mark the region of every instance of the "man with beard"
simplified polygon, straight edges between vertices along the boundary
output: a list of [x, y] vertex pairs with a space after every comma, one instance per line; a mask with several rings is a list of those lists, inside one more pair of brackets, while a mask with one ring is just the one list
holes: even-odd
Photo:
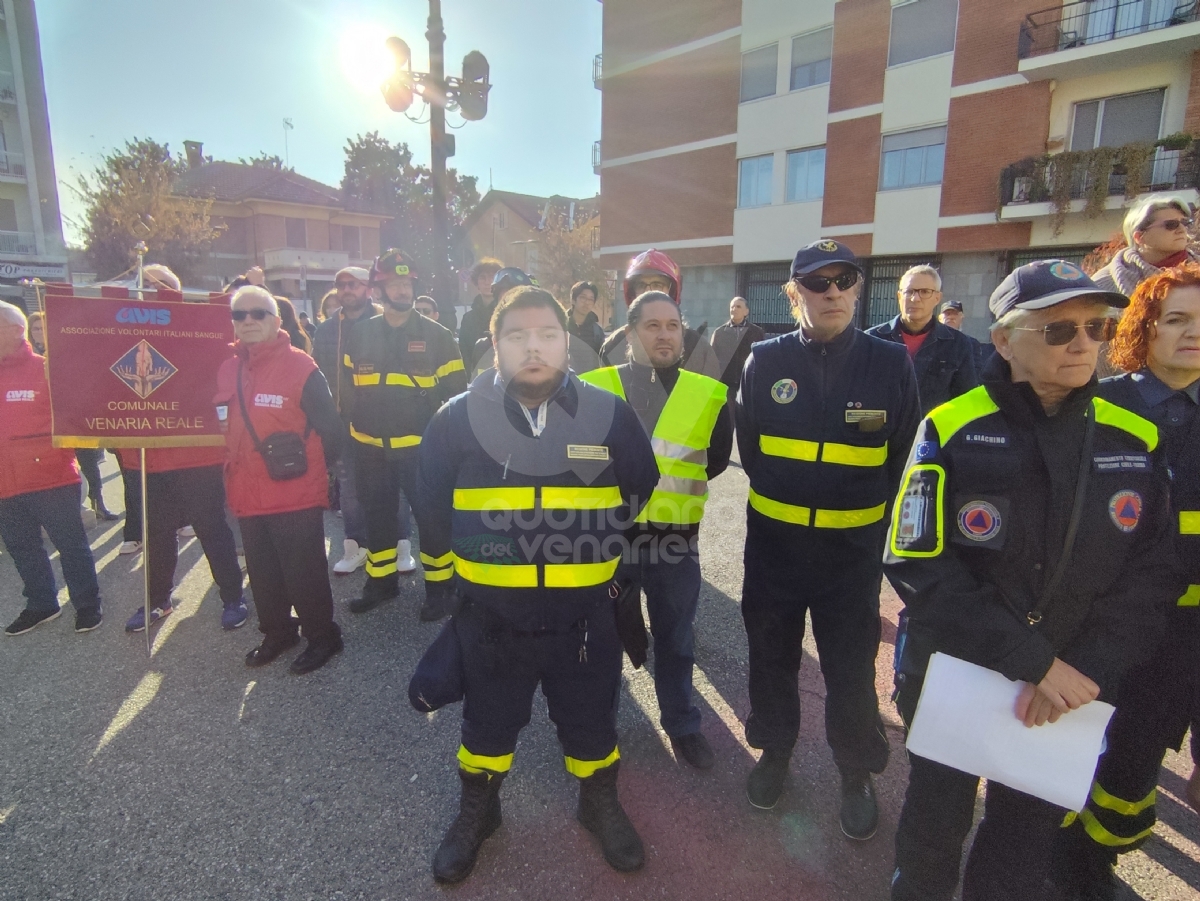
[[[412, 499], [416, 491], [417, 453], [425, 427], [442, 404], [468, 387], [463, 364], [450, 331], [414, 311], [416, 269], [407, 255], [392, 248], [376, 261], [372, 284], [380, 289], [383, 312], [357, 329], [341, 360], [353, 387], [348, 413], [356, 467], [356, 487], [365, 512], [368, 548], [366, 570], [368, 578], [362, 597], [350, 602], [351, 612], [362, 613], [398, 595], [399, 492]], [[421, 611], [422, 619], [438, 619], [442, 614], [426, 605]], [[425, 575], [428, 580], [447, 579], [450, 574], [430, 569]], [[428, 566], [432, 561], [423, 553], [422, 560]]]

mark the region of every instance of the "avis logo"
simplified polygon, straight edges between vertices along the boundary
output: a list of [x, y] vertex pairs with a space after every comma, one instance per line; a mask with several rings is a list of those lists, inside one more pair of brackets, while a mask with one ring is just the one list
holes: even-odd
[[254, 406], [276, 409], [282, 409], [284, 402], [284, 396], [272, 394], [260, 393], [255, 395], [254, 402]]
[[127, 307], [119, 309], [116, 315], [116, 321], [123, 323], [137, 324], [168, 325], [171, 319], [171, 311], [167, 309], [161, 309]]
[[6, 394], [6, 401], [9, 402], [35, 401], [35, 392], [32, 390], [9, 390]]

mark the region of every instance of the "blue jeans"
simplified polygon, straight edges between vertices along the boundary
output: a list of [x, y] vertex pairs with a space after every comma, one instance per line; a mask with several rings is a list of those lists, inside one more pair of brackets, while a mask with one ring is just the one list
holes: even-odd
[[59, 609], [54, 573], [42, 539], [43, 527], [58, 551], [71, 602], [78, 612], [94, 610], [101, 604], [94, 560], [82, 522], [79, 500], [79, 484], [65, 486], [27, 493], [0, 500], [0, 539], [4, 542], [23, 581], [28, 611], [45, 615]]
[[[368, 543], [365, 512], [357, 497], [356, 488], [356, 468], [351, 448], [346, 446], [345, 451], [333, 468], [339, 487], [340, 508], [342, 513], [344, 538], [356, 541], [361, 547], [367, 547]], [[401, 491], [399, 496], [398, 515], [399, 531], [397, 540], [409, 540], [411, 536], [411, 508], [405, 494]]]
[[692, 702], [692, 683], [694, 663], [694, 624], [701, 584], [701, 571], [695, 543], [686, 548], [681, 537], [679, 547], [673, 549], [674, 535], [663, 549], [660, 538], [658, 547], [642, 547], [639, 552], [641, 586], [646, 596], [653, 642], [653, 666], [655, 687], [662, 727], [670, 737], [676, 738], [700, 731], [701, 712]]

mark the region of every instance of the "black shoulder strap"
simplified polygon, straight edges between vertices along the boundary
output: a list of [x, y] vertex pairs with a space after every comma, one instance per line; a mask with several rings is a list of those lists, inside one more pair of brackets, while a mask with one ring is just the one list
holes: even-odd
[[257, 451], [261, 454], [263, 450], [262, 444], [252, 424], [245, 405], [242, 381], [244, 362], [239, 358], [237, 377], [237, 393], [240, 411], [249, 434], [254, 444]]

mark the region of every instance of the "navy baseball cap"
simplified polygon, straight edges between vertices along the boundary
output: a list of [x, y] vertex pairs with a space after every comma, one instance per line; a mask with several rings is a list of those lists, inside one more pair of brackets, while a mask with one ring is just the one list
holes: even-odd
[[1120, 293], [1103, 290], [1077, 265], [1068, 261], [1051, 259], [1038, 261], [1021, 266], [1008, 275], [993, 292], [989, 300], [990, 311], [997, 320], [1013, 309], [1035, 310], [1048, 308], [1081, 296], [1092, 296], [1117, 308], [1126, 308], [1130, 299]]
[[965, 311], [961, 301], [951, 300], [946, 302], [942, 305], [941, 310], [943, 312], [950, 310], [955, 310], [961, 313]]
[[862, 269], [855, 254], [845, 245], [831, 239], [820, 239], [801, 248], [796, 254], [791, 269], [790, 277], [803, 276], [830, 264], [842, 263], [849, 265], [862, 275]]

